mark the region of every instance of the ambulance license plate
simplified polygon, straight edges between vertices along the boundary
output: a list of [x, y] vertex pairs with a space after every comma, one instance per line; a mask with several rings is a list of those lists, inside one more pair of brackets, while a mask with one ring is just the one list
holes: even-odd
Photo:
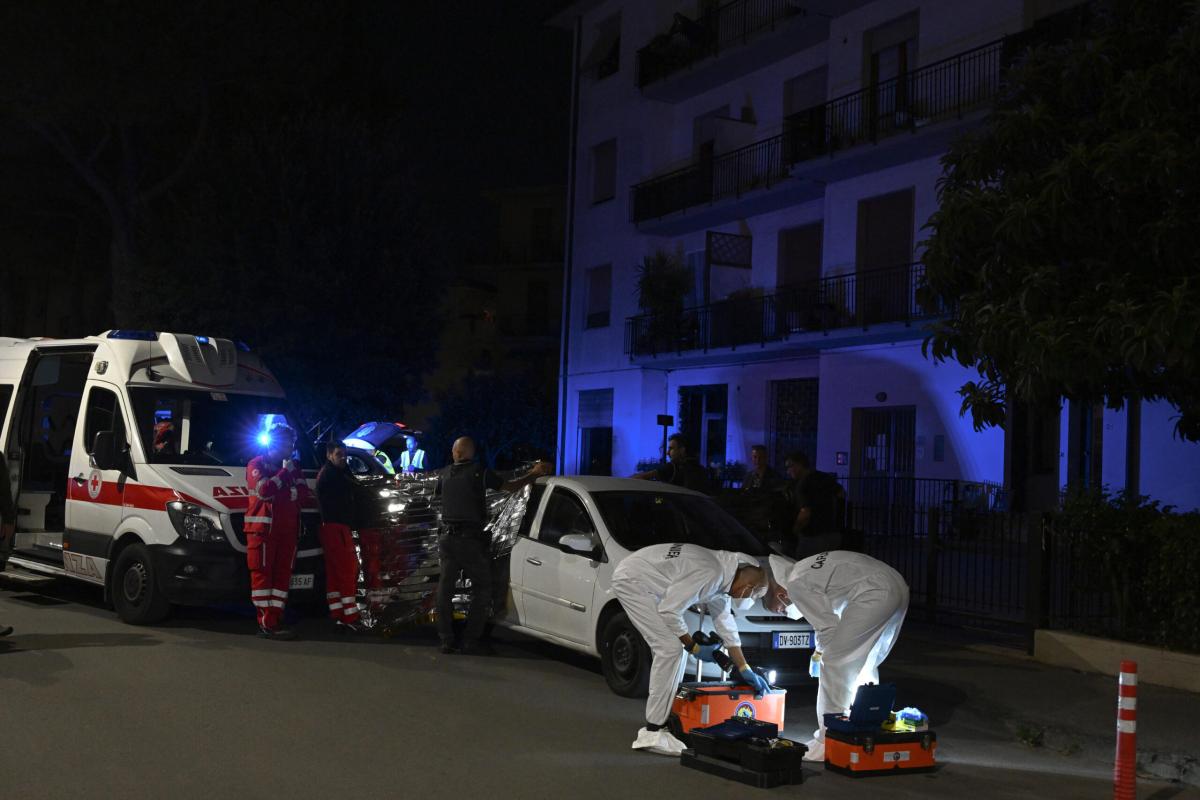
[[292, 575], [290, 581], [290, 589], [312, 589], [314, 586], [314, 575], [310, 574], [301, 574], [297, 575]]
[[804, 632], [773, 632], [772, 647], [775, 649], [810, 649], [812, 646], [812, 632], [806, 631]]

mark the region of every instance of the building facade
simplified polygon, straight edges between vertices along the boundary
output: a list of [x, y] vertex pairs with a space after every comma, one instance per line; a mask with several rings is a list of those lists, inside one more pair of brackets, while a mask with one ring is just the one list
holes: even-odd
[[[1072, 2], [998, 0], [990, 3], [961, 4], [947, 0], [582, 0], [554, 19], [576, 35], [562, 370], [559, 389], [559, 467], [569, 473], [632, 474], [639, 463], [660, 459], [664, 432], [682, 431], [708, 466], [748, 461], [751, 445], [766, 443], [775, 465], [790, 451], [805, 450], [819, 468], [845, 477], [922, 477], [1006, 484], [1019, 455], [1058, 487], [1069, 478], [1124, 488], [1131, 466], [1144, 454], [1173, 447], [1171, 464], [1200, 465], [1200, 452], [1169, 437], [1170, 406], [1140, 404], [1140, 426], [1129, 426], [1129, 413], [1064, 406], [1061, 415], [1037, 427], [1035, 447], [1016, 449], [999, 429], [975, 431], [969, 418], [960, 417], [959, 386], [976, 376], [954, 363], [936, 364], [921, 354], [926, 323], [944, 310], [923, 306], [916, 293], [924, 225], [936, 207], [940, 162], [949, 142], [985, 119], [1006, 66], [1030, 37], [1049, 35], [1070, 22]], [[1145, 457], [1131, 467], [1141, 492], [1170, 487], [1163, 500], [1194, 508], [1197, 488], [1178, 485], [1176, 468]], [[660, 299], [638, 288], [651, 273], [674, 275], [674, 297]]]

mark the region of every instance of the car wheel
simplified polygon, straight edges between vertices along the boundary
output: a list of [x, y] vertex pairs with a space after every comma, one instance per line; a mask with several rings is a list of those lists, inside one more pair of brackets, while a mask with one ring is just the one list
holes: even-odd
[[147, 549], [143, 544], [133, 544], [122, 550], [116, 561], [112, 581], [112, 595], [115, 608], [120, 618], [128, 624], [147, 625], [162, 621], [170, 613], [170, 603], [157, 585], [155, 571]]
[[624, 612], [619, 612], [607, 621], [600, 636], [602, 671], [607, 682], [614, 693], [624, 697], [643, 697], [648, 694], [651, 663], [651, 650]]

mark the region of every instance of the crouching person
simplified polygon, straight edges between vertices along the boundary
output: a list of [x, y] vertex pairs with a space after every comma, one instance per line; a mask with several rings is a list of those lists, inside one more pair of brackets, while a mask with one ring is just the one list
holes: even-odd
[[812, 672], [820, 678], [816, 706], [818, 725], [804, 760], [823, 761], [825, 750], [825, 713], [847, 714], [860, 684], [879, 683], [879, 665], [886, 659], [896, 640], [908, 608], [909, 592], [904, 579], [887, 564], [862, 554], [845, 551], [831, 551], [814, 555], [797, 562], [778, 556], [770, 556], [771, 569], [778, 586], [772, 585], [773, 596], [767, 604], [769, 608], [787, 607], [787, 615], [797, 619], [800, 614], [814, 627], [816, 638]]
[[714, 551], [692, 544], [663, 544], [645, 547], [624, 559], [614, 571], [612, 587], [625, 611], [653, 653], [645, 724], [631, 747], [665, 755], [678, 756], [686, 746], [666, 729], [672, 703], [689, 653], [704, 661], [713, 661], [713, 653], [720, 645], [698, 645], [692, 640], [682, 614], [693, 605], [702, 605], [713, 618], [714, 628], [732, 658], [742, 680], [764, 694], [770, 689], [766, 681], [749, 667], [742, 650], [731, 608], [746, 609], [767, 592], [767, 574], [759, 565], [759, 558], [742, 553]]

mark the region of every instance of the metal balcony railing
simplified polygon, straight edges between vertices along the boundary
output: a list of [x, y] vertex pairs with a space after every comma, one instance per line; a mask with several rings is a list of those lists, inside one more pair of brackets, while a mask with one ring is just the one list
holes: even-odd
[[1005, 55], [1019, 39], [1003, 38], [787, 117], [780, 134], [632, 186], [631, 221], [638, 223], [770, 186], [789, 177], [793, 165], [839, 150], [907, 131], [914, 131], [928, 124], [955, 117], [991, 102], [999, 92]]
[[774, 29], [780, 23], [808, 12], [794, 0], [733, 0], [693, 20], [681, 14], [676, 14], [674, 23], [668, 32], [657, 37], [637, 52], [638, 87], [644, 87], [686, 68], [699, 61], [743, 45], [757, 33]]
[[638, 357], [764, 344], [783, 340], [791, 336], [858, 327], [867, 330], [873, 325], [899, 322], [908, 323], [945, 314], [946, 308], [928, 307], [917, 301], [916, 293], [924, 278], [924, 266], [918, 262], [900, 266], [827, 277], [803, 284], [780, 288], [772, 294], [732, 298], [705, 305], [681, 310], [675, 314], [646, 314], [627, 318], [625, 329], [625, 354]]

